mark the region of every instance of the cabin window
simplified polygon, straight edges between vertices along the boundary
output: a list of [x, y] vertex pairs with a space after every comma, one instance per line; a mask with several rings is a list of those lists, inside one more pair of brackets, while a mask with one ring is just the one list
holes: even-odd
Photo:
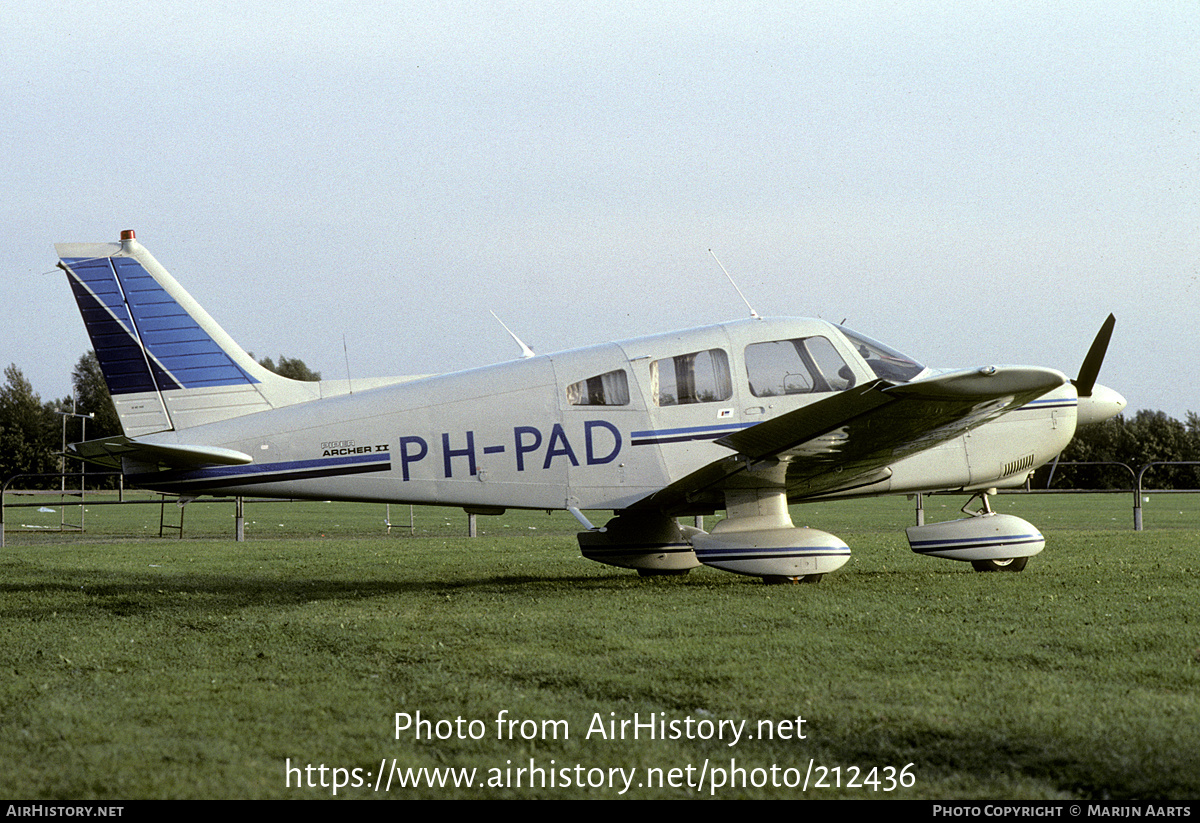
[[651, 389], [658, 406], [665, 406], [724, 401], [732, 397], [732, 383], [727, 352], [720, 349], [711, 349], [653, 361], [650, 366]]
[[617, 406], [629, 405], [630, 399], [627, 373], [623, 369], [609, 372], [571, 384], [567, 389], [567, 400], [570, 405]]
[[768, 342], [749, 345], [745, 350], [745, 359], [751, 393], [757, 397], [765, 397], [846, 390], [855, 384], [853, 372], [827, 337], [812, 337]]
[[925, 371], [925, 366], [910, 357], [872, 339], [842, 326], [837, 327], [845, 335], [875, 374], [879, 377], [893, 381], [906, 382], [912, 380]]

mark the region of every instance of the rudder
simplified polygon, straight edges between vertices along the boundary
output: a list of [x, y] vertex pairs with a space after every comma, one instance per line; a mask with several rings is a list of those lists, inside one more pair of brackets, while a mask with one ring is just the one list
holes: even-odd
[[171, 429], [181, 429], [318, 398], [319, 386], [277, 376], [257, 364], [135, 239], [133, 231], [123, 231], [120, 244], [57, 244], [61, 268], [66, 272], [124, 430], [128, 437]]

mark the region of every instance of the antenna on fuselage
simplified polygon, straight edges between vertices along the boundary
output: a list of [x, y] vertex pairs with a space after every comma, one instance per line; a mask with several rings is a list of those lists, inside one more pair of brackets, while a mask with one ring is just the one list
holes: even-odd
[[504, 329], [514, 340], [520, 347], [522, 351], [522, 357], [527, 358], [535, 356], [535, 352], [513, 333], [493, 311], [490, 311], [491, 314]]
[[708, 250], [729, 281], [750, 311], [750, 316], [755, 319], [761, 319], [760, 315], [756, 312], [722, 263], [711, 249]]
[[343, 334], [343, 345], [346, 368], [348, 390], [350, 394], [353, 394], [352, 381], [350, 369], [350, 363], [348, 353], [348, 347], [345, 334]]

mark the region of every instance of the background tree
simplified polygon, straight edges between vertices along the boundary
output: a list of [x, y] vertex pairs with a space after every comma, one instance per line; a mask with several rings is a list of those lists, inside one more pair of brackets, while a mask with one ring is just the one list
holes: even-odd
[[[1059, 458], [1059, 463], [1088, 462], [1127, 463], [1136, 471], [1136, 466], [1128, 463], [1129, 456], [1136, 452], [1136, 447], [1131, 441], [1124, 417], [1119, 416], [1100, 423], [1079, 427], [1070, 443]], [[1110, 489], [1120, 489], [1131, 488], [1133, 477], [1128, 470], [1117, 466], [1068, 466], [1060, 465], [1054, 469], [1053, 488]], [[1049, 468], [1038, 471], [1043, 474], [1048, 474]], [[1039, 487], [1036, 475], [1034, 486]], [[1046, 486], [1044, 479], [1040, 487]]]
[[[16, 364], [11, 364], [4, 371], [6, 382], [0, 389], [0, 482], [16, 474], [57, 472], [61, 466], [58, 456], [60, 445], [59, 418], [55, 415], [53, 404], [44, 404]], [[20, 484], [27, 487], [48, 487], [55, 484], [44, 479], [37, 481], [31, 480]]]
[[[1184, 424], [1160, 411], [1140, 410], [1127, 425], [1131, 440], [1136, 446], [1137, 452], [1130, 456], [1135, 462], [1135, 469], [1148, 463], [1162, 461], [1188, 461], [1198, 459], [1194, 438], [1190, 436]], [[1200, 476], [1195, 467], [1172, 467], [1162, 466], [1154, 469], [1146, 475], [1146, 485], [1151, 488], [1200, 488]]]
[[[311, 370], [300, 358], [290, 358], [280, 355], [278, 367], [270, 357], [266, 357], [256, 360], [260, 365], [281, 376], [296, 380], [313, 382], [321, 380], [320, 372]], [[251, 357], [255, 356], [250, 352]]]
[[[1134, 473], [1150, 462], [1200, 460], [1200, 417], [1189, 411], [1187, 425], [1159, 411], [1139, 410], [1131, 419], [1122, 415], [1102, 423], [1079, 427], [1072, 441], [1061, 455], [1060, 463], [1075, 461], [1105, 461], [1126, 464]], [[1060, 465], [1056, 470], [1052, 487], [1057, 488], [1123, 489], [1132, 488], [1133, 478], [1129, 470], [1117, 467], [1075, 466]], [[1149, 488], [1170, 489], [1200, 488], [1200, 467], [1164, 467], [1153, 468], [1144, 478]], [[1035, 476], [1034, 487], [1039, 486]]]
[[[80, 357], [72, 373], [72, 384], [74, 388], [75, 411], [80, 414], [93, 414], [93, 418], [86, 424], [87, 439], [122, 434], [121, 426], [105, 380], [94, 351], [89, 351]], [[82, 439], [83, 431], [77, 419], [73, 425], [68, 423], [68, 439], [74, 433], [74, 441]]]
[[[89, 350], [79, 358], [72, 373], [73, 397], [60, 402], [62, 410], [74, 412], [66, 418], [66, 442], [70, 443], [123, 434], [123, 430], [101, 369], [94, 351]], [[117, 481], [116, 477], [109, 476], [102, 479], [92, 478], [87, 481], [87, 486], [116, 487]], [[67, 471], [96, 471], [95, 466], [88, 470], [81, 461], [68, 460]], [[86, 421], [77, 415], [92, 415]]]

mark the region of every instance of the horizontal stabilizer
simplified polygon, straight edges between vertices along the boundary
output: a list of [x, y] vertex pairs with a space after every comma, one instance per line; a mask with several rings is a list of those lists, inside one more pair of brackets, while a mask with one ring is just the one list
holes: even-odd
[[152, 444], [122, 436], [115, 436], [73, 444], [68, 447], [68, 454], [90, 462], [121, 470], [123, 459], [145, 464], [158, 464], [175, 468], [191, 468], [208, 465], [245, 465], [254, 462], [250, 456], [240, 451], [220, 447], [170, 444]]

